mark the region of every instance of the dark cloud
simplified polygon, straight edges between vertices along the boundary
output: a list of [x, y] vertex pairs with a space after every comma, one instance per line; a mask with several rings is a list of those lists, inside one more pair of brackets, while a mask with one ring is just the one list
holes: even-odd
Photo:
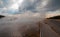
[[[27, 11], [30, 11], [34, 13], [38, 13], [39, 12], [45, 14], [44, 12], [52, 11], [56, 11], [56, 10], [60, 9], [60, 3], [59, 5], [60, 1], [60, 0], [24, 0], [22, 4], [21, 5], [19, 4], [17, 5], [20, 5], [19, 8], [16, 12], [16, 9], [12, 10], [14, 9], [10, 8], [12, 3], [12, 6], [14, 1], [12, 0], [0, 0], [0, 2], [4, 2], [1, 4], [0, 5], [0, 10], [1, 8], [0, 13], [4, 12], [2, 13], [15, 14], [19, 14], [23, 13]], [[44, 3], [44, 1], [47, 1], [46, 5], [43, 5], [42, 2]], [[4, 7], [7, 7], [7, 10], [4, 10]], [[16, 3], [15, 1], [14, 5]], [[38, 8], [37, 9], [37, 7], [38, 7]]]
[[50, 11], [54, 11], [60, 9], [60, 0], [50, 0], [46, 6], [47, 10]]
[[29, 1], [25, 0], [22, 5], [22, 8], [21, 6], [19, 10], [22, 11], [29, 11], [36, 12], [37, 11], [36, 8], [38, 4], [39, 4], [41, 0], [34, 0], [34, 2], [27, 0]]

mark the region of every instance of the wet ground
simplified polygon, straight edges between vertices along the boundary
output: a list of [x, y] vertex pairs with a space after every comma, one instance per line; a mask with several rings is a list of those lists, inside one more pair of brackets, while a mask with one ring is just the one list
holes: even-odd
[[42, 22], [40, 23], [43, 23], [39, 25], [41, 25], [40, 31], [41, 29], [41, 37], [60, 37], [60, 20], [59, 22], [60, 19], [47, 19]]

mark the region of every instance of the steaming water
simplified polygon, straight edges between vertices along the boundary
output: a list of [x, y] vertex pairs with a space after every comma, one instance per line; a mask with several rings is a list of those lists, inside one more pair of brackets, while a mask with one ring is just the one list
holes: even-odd
[[[47, 12], [49, 12], [49, 11], [54, 11], [58, 9], [57, 7], [59, 6], [57, 6], [55, 7], [55, 5], [54, 4], [56, 3], [53, 1], [53, 4], [49, 4], [52, 3], [52, 0], [0, 0], [0, 13], [1, 15], [4, 15], [8, 17], [2, 18], [2, 19], [0, 19], [0, 33], [1, 34], [0, 37], [3, 37], [4, 34], [4, 37], [6, 36], [6, 37], [13, 37], [14, 36], [14, 37], [22, 37], [22, 34], [25, 30], [28, 30], [28, 29], [33, 28], [35, 29], [38, 30], [38, 26], [36, 25], [36, 22], [41, 21], [45, 19], [46, 15]], [[51, 5], [52, 5], [52, 6]], [[54, 5], [54, 6], [53, 6]], [[20, 31], [19, 30], [20, 30]], [[7, 36], [8, 35], [8, 36]]]

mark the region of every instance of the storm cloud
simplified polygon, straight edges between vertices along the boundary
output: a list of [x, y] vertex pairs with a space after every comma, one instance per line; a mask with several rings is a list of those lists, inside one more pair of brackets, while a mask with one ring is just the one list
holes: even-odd
[[[45, 15], [45, 14], [51, 11], [53, 11], [60, 10], [60, 3], [59, 5], [60, 1], [60, 0], [0, 0], [0, 14], [5, 14], [3, 15], [8, 14], [13, 14], [11, 15], [15, 14], [19, 14], [24, 13], [30, 11], [32, 13], [38, 13], [43, 15], [44, 17]], [[21, 3], [20, 4], [20, 2], [21, 2]]]
[[50, 11], [54, 11], [60, 9], [60, 3], [59, 5], [60, 1], [60, 0], [50, 0], [46, 6], [47, 10]]

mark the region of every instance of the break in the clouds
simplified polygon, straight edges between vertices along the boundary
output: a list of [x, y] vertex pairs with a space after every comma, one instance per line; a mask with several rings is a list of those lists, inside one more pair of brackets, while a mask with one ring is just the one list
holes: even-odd
[[17, 14], [24, 13], [28, 11], [32, 12], [33, 13], [40, 13], [44, 14], [49, 11], [55, 11], [59, 9], [60, 9], [60, 3], [59, 5], [60, 1], [60, 0], [0, 0], [0, 14]]

